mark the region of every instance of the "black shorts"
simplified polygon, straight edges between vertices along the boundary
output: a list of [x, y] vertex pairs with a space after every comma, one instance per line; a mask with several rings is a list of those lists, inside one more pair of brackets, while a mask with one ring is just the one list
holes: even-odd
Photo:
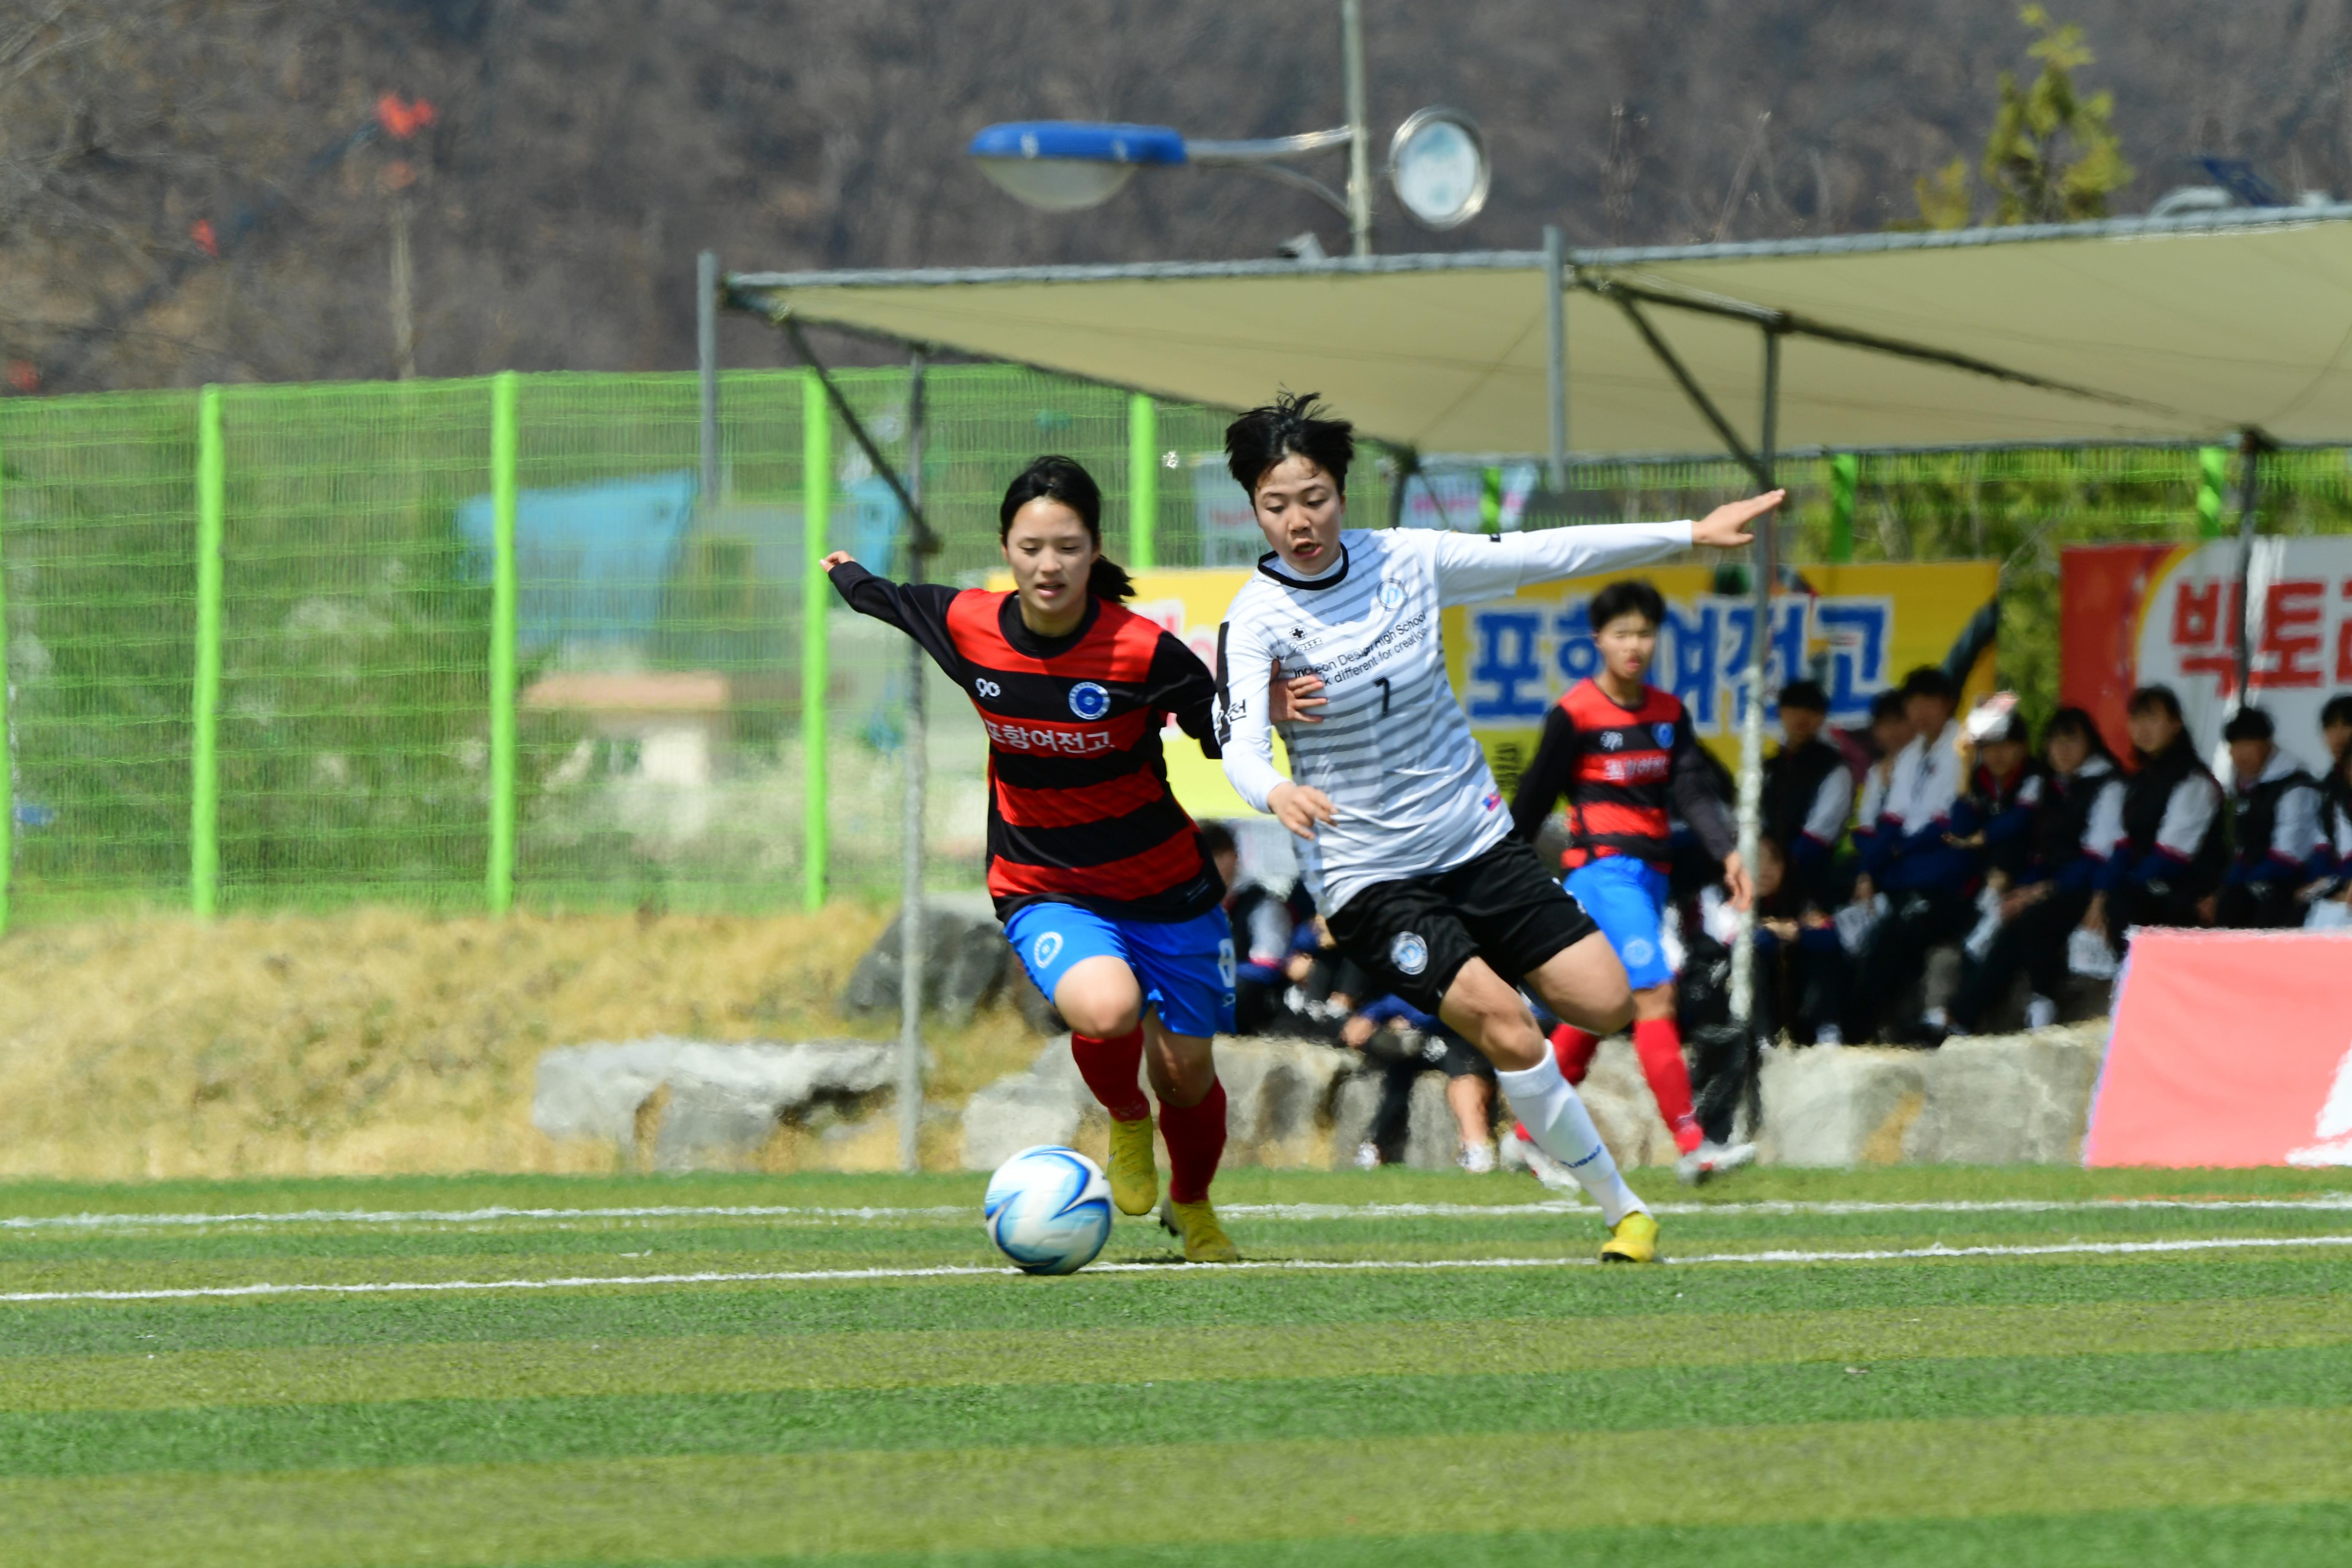
[[1328, 927], [1339, 949], [1373, 975], [1378, 985], [1432, 1015], [1460, 970], [1475, 955], [1512, 984], [1599, 928], [1576, 900], [1545, 872], [1532, 847], [1511, 838], [1464, 864], [1443, 872], [1381, 883], [1361, 891], [1328, 917]]

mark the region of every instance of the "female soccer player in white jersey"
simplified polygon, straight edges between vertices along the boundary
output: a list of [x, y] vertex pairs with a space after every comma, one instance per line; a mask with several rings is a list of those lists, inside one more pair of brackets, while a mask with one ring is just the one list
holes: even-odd
[[[1411, 1005], [1437, 1015], [1485, 1053], [1533, 1142], [1570, 1171], [1600, 1205], [1611, 1232], [1602, 1261], [1653, 1261], [1657, 1224], [1622, 1178], [1517, 987], [1524, 982], [1563, 1020], [1603, 1037], [1626, 1024], [1633, 1009], [1625, 971], [1595, 924], [1511, 833], [1512, 817], [1448, 685], [1439, 627], [1443, 607], [1508, 595], [1526, 584], [1642, 565], [1696, 545], [1747, 545], [1746, 524], [1780, 503], [1780, 490], [1719, 508], [1699, 521], [1597, 526], [1484, 537], [1425, 531], [1345, 529], [1345, 482], [1354, 447], [1349, 424], [1319, 416], [1312, 393], [1250, 411], [1226, 430], [1228, 469], [1248, 493], [1271, 551], [1230, 606], [1219, 637], [1217, 718], [1224, 770], [1242, 797], [1321, 848], [1328, 927], [1341, 949]], [[1276, 723], [1265, 672], [1320, 678], [1323, 714]], [[1271, 734], [1280, 729], [1295, 776], [1286, 780], [1271, 764]]]

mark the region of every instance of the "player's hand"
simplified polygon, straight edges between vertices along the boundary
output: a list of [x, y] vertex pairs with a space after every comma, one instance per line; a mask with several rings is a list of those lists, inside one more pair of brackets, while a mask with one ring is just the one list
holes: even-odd
[[1357, 1014], [1346, 1018], [1341, 1030], [1341, 1043], [1351, 1048], [1360, 1050], [1369, 1044], [1375, 1032], [1373, 1021], [1364, 1015]]
[[1319, 694], [1325, 688], [1323, 678], [1311, 672], [1297, 675], [1286, 681], [1277, 664], [1271, 671], [1269, 689], [1269, 710], [1271, 721], [1276, 723], [1291, 722], [1321, 723], [1324, 716], [1307, 710], [1324, 707], [1328, 700]]
[[1749, 907], [1753, 894], [1752, 883], [1736, 849], [1725, 858], [1723, 879], [1730, 897], [1731, 906], [1735, 910], [1745, 910]]
[[1786, 497], [1786, 489], [1775, 489], [1762, 495], [1720, 506], [1692, 525], [1692, 544], [1729, 549], [1752, 543], [1753, 536], [1747, 526], [1756, 519], [1777, 508]]
[[1330, 799], [1322, 791], [1286, 781], [1275, 786], [1268, 795], [1268, 809], [1284, 826], [1299, 837], [1311, 841], [1316, 837], [1312, 826], [1318, 823], [1328, 825], [1336, 821], [1336, 810]]
[[852, 555], [845, 551], [835, 551], [826, 555], [823, 560], [822, 564], [825, 570], [829, 571], [841, 565], [856, 563]]

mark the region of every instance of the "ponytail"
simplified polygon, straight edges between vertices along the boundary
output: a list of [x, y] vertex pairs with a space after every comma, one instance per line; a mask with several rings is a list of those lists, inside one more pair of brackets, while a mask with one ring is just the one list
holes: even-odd
[[1134, 596], [1135, 589], [1131, 577], [1126, 569], [1104, 555], [1097, 554], [1089, 570], [1087, 587], [1090, 595], [1097, 599], [1116, 603], [1123, 603]]

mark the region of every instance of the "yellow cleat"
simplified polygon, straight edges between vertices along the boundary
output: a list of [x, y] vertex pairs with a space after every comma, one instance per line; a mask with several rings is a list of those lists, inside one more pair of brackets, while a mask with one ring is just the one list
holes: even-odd
[[1154, 1156], [1153, 1122], [1148, 1115], [1132, 1121], [1110, 1120], [1108, 1175], [1115, 1205], [1121, 1213], [1132, 1216], [1149, 1214], [1159, 1200], [1159, 1184]]
[[1181, 1240], [1187, 1263], [1239, 1263], [1239, 1251], [1222, 1227], [1209, 1199], [1190, 1203], [1170, 1202], [1161, 1208], [1160, 1217], [1163, 1226]]
[[1636, 1210], [1628, 1214], [1612, 1229], [1610, 1240], [1603, 1244], [1600, 1253], [1600, 1261], [1604, 1264], [1620, 1263], [1648, 1263], [1656, 1261], [1658, 1226], [1654, 1218], [1646, 1212]]

